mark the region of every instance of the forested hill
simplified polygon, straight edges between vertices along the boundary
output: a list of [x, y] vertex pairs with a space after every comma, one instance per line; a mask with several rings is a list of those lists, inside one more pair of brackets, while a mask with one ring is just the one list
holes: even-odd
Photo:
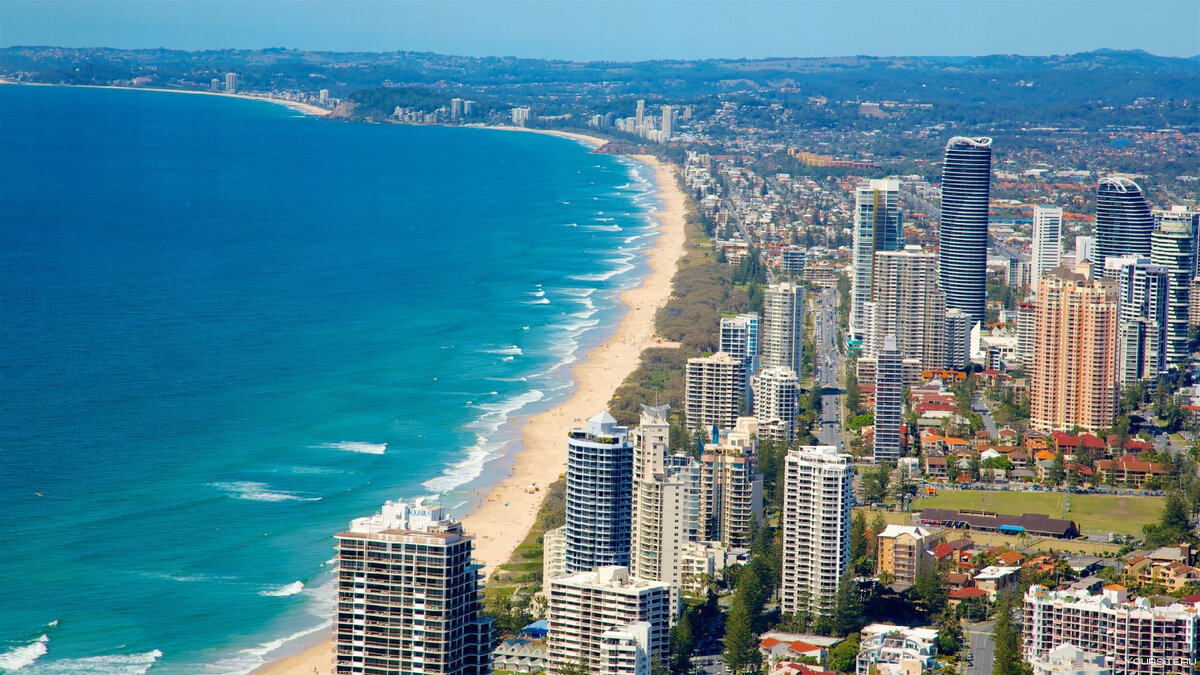
[[780, 58], [761, 60], [652, 61], [631, 63], [555, 61], [504, 57], [464, 57], [414, 52], [366, 53], [311, 52], [284, 49], [195, 51], [36, 47], [0, 48], [0, 73], [10, 78], [53, 83], [106, 84], [137, 81], [145, 86], [202, 87], [229, 72], [238, 72], [240, 85], [246, 90], [311, 91], [328, 88], [333, 96], [344, 97], [360, 89], [391, 85], [423, 85], [437, 88], [458, 87], [514, 99], [533, 94], [532, 89], [614, 96], [652, 93], [679, 100], [735, 92], [824, 97], [833, 100], [885, 100], [917, 102], [984, 103], [1000, 99], [1015, 105], [1025, 98], [1043, 103], [1090, 101], [1127, 106], [1140, 98], [1195, 98], [1200, 88], [1200, 58], [1183, 59], [1157, 56], [1140, 51], [1100, 51], [1058, 56]]

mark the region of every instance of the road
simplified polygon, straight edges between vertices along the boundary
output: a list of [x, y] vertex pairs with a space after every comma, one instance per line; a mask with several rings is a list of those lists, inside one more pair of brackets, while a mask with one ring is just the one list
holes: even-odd
[[[992, 632], [993, 623], [989, 622], [978, 624], [970, 624], [966, 636], [966, 644], [969, 654], [973, 655], [973, 662], [967, 666], [965, 671], [967, 675], [990, 675], [994, 658], [995, 647]], [[962, 658], [965, 663], [967, 654], [963, 654]]]
[[814, 359], [817, 384], [822, 388], [822, 410], [818, 429], [815, 434], [820, 444], [842, 447], [840, 428], [841, 386], [841, 372], [843, 357], [837, 343], [837, 309], [839, 298], [835, 290], [823, 290], [815, 296], [814, 337], [816, 352]]
[[974, 412], [980, 415], [986, 430], [993, 440], [998, 438], [997, 427], [988, 407], [985, 402], [981, 393], [977, 392], [973, 395], [971, 405]]

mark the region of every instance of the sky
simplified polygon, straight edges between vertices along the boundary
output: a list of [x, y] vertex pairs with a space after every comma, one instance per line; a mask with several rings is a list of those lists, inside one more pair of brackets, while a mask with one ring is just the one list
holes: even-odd
[[1064, 54], [1101, 48], [1142, 49], [1158, 55], [1188, 57], [1200, 54], [1200, 0], [819, 0], [765, 1], [689, 0], [454, 0], [426, 1], [374, 0], [0, 0], [0, 46], [31, 45], [198, 49], [285, 47], [299, 49], [349, 51], [426, 51], [469, 56], [511, 56], [576, 60], [630, 61], [656, 59], [749, 58], [865, 55], [880, 56], [924, 55], [969, 56], [1002, 53], [1032, 55]]

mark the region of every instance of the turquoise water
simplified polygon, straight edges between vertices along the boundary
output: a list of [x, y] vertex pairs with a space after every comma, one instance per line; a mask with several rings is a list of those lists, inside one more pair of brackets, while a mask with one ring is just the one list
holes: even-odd
[[461, 515], [510, 465], [518, 420], [564, 397], [572, 361], [610, 332], [621, 310], [615, 295], [645, 274], [641, 251], [654, 240], [650, 170], [558, 138], [487, 130], [354, 124], [312, 119], [271, 103], [150, 92], [0, 85], [0, 547], [0, 667], [30, 672], [244, 672], [263, 663], [288, 637], [297, 643], [328, 619], [331, 534], [390, 498], [436, 495]]

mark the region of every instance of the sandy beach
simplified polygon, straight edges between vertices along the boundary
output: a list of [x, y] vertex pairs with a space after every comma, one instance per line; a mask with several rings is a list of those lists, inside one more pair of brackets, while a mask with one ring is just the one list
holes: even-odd
[[[512, 474], [491, 491], [478, 510], [462, 519], [467, 532], [475, 536], [475, 556], [486, 564], [485, 574], [490, 574], [495, 565], [506, 561], [533, 524], [544, 493], [527, 493], [524, 488], [531, 483], [546, 487], [566, 471], [566, 432], [604, 409], [617, 388], [638, 365], [642, 350], [655, 345], [655, 311], [664, 305], [672, 292], [672, 278], [684, 248], [685, 201], [672, 167], [651, 156], [632, 157], [653, 167], [663, 209], [658, 214], [661, 234], [648, 254], [650, 273], [638, 287], [625, 291], [620, 297], [628, 310], [609, 339], [591, 350], [573, 370], [575, 386], [569, 399], [548, 411], [531, 417], [522, 428], [522, 449], [516, 452]], [[332, 644], [327, 636], [321, 643], [307, 648], [301, 653], [269, 664], [255, 672], [277, 675], [286, 673], [323, 674], [331, 672]], [[581, 133], [536, 131], [568, 138], [596, 147], [603, 142]], [[326, 632], [312, 634], [315, 641]]]
[[310, 116], [327, 116], [331, 110], [305, 103], [273, 98], [259, 95], [193, 90], [124, 86], [94, 85], [57, 85], [40, 83], [18, 82], [0, 78], [0, 84], [17, 84], [25, 86], [67, 86], [102, 89], [116, 89], [204, 95], [270, 102], [288, 107]]

